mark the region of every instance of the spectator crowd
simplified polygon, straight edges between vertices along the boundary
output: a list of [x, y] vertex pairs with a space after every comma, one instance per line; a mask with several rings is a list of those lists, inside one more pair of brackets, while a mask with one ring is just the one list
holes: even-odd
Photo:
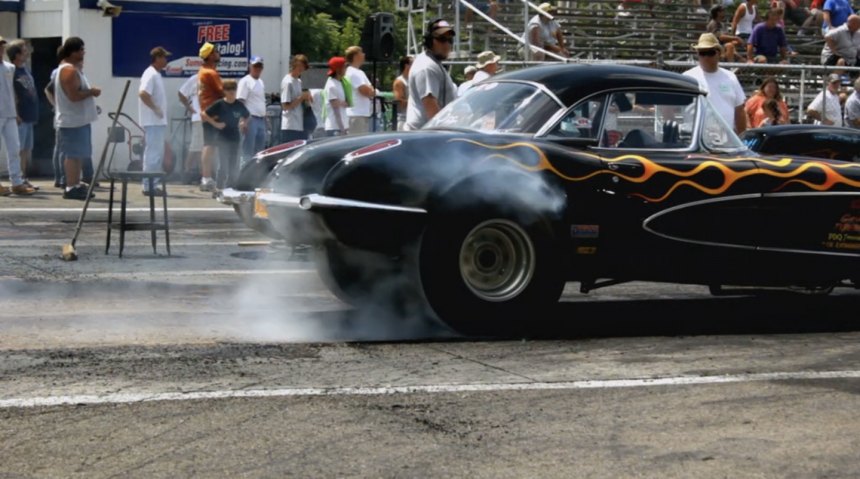
[[[720, 67], [720, 61], [758, 63], [791, 63], [794, 54], [784, 27], [786, 19], [798, 26], [797, 37], [823, 35], [820, 64], [833, 67], [825, 86], [804, 109], [806, 118], [819, 124], [860, 128], [860, 78], [838, 67], [860, 66], [860, 19], [847, 0], [773, 0], [763, 14], [757, 0], [747, 0], [736, 4], [714, 0], [707, 28], [693, 47], [699, 65], [685, 72], [705, 88], [716, 111], [739, 133], [746, 129], [790, 122], [789, 108], [779, 81], [771, 76], [759, 80], [757, 91], [747, 98], [734, 71]], [[183, 173], [199, 177], [199, 189], [210, 193], [233, 185], [243, 163], [267, 146], [267, 90], [262, 78], [265, 62], [260, 56], [251, 56], [247, 74], [239, 80], [222, 79], [218, 69], [221, 54], [215, 45], [207, 42], [198, 49], [203, 66], [178, 89], [177, 96], [191, 123], [191, 137]], [[302, 76], [312, 65], [303, 53], [290, 58], [289, 71], [280, 82], [280, 142], [307, 140], [319, 129], [323, 137], [362, 134], [374, 130], [375, 101], [381, 94], [364, 73], [365, 52], [357, 45], [328, 60], [325, 85], [316, 95], [303, 86]], [[90, 84], [84, 71], [86, 48], [81, 37], [67, 38], [58, 51], [59, 66], [53, 72], [44, 94], [54, 109], [55, 147], [53, 163], [55, 187], [62, 189], [64, 199], [86, 200], [90, 183], [95, 181], [92, 162], [92, 124], [99, 117], [95, 102], [102, 90]], [[435, 19], [427, 25], [421, 54], [399, 60], [399, 74], [391, 85], [397, 129], [418, 130], [455, 99], [499, 72], [500, 56], [489, 50], [480, 53], [475, 63], [464, 68], [465, 80], [457, 86], [444, 62], [451, 55], [456, 31], [445, 19]], [[0, 80], [0, 138], [6, 150], [10, 186], [0, 186], [0, 195], [34, 195], [38, 189], [27, 178], [34, 142], [34, 127], [38, 120], [39, 100], [33, 76], [27, 66], [31, 49], [22, 39], [9, 43], [0, 36], [0, 55], [7, 57]], [[170, 100], [162, 75], [172, 53], [158, 45], [149, 52], [150, 65], [141, 74], [138, 91], [139, 124], [145, 132], [142, 170], [159, 171], [164, 168]], [[553, 4], [542, 3], [522, 34], [520, 55], [533, 60], [563, 59], [571, 54]], [[478, 4], [481, 11], [495, 19], [500, 5], [492, 1]], [[144, 195], [164, 196], [161, 186], [147, 183], [141, 186]], [[729, 16], [727, 5], [735, 8]]]

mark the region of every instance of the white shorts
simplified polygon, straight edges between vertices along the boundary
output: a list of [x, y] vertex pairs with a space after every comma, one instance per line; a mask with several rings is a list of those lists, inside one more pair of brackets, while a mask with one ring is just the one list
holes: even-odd
[[191, 136], [189, 150], [191, 152], [201, 152], [203, 148], [204, 144], [203, 131], [203, 127], [202, 122], [191, 122]]

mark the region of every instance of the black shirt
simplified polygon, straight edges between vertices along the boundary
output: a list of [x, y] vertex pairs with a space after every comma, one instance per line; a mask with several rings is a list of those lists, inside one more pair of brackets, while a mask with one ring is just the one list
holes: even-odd
[[237, 100], [232, 103], [229, 103], [222, 99], [216, 102], [206, 109], [206, 114], [216, 121], [225, 123], [226, 127], [219, 132], [222, 139], [233, 141], [239, 141], [241, 137], [239, 130], [239, 124], [241, 119], [248, 118], [250, 114], [245, 105]]

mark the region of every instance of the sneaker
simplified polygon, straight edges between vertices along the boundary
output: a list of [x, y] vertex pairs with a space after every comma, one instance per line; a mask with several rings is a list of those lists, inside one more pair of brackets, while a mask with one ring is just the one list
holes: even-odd
[[0, 196], [8, 196], [12, 194], [11, 189], [5, 186], [0, 185]]
[[142, 193], [145, 196], [161, 197], [165, 196], [165, 192], [164, 190], [160, 188], [156, 188], [155, 190], [143, 190]]
[[201, 192], [210, 192], [214, 190], [215, 188], [215, 182], [213, 179], [209, 178], [203, 178], [201, 181], [199, 188]]
[[[83, 179], [82, 182], [83, 183], [88, 185], [92, 183], [93, 181], [92, 177], [87, 179]], [[99, 187], [101, 186], [99, 182], [97, 181], [95, 181], [94, 187]]]
[[40, 190], [40, 186], [36, 186], [30, 183], [28, 179], [24, 179], [23, 182], [23, 184], [31, 188], [36, 191], [38, 191]]
[[[63, 199], [86, 200], [87, 198], [87, 188], [80, 185], [67, 190], [63, 193]], [[95, 195], [90, 196], [95, 198]]]
[[34, 194], [36, 191], [35, 189], [23, 183], [22, 184], [11, 187], [11, 193], [17, 195], [26, 196]]
[[55, 181], [54, 186], [55, 188], [59, 188], [64, 190], [66, 185], [63, 182]]

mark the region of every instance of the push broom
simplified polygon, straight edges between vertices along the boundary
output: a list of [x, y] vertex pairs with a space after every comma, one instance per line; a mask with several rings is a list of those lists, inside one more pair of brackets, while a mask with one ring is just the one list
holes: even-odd
[[[70, 243], [62, 246], [62, 259], [66, 261], [73, 261], [77, 260], [77, 254], [75, 248], [76, 243], [82, 228], [85, 217], [91, 200], [93, 196], [93, 192], [96, 181], [101, 175], [109, 147], [110, 143], [110, 135], [109, 135], [105, 142], [97, 168], [93, 176], [93, 181], [89, 184], [87, 195], [77, 223], [74, 235]], [[127, 80], [125, 84], [116, 114], [114, 115], [110, 131], [116, 127], [121, 112], [130, 86], [131, 81]]]

